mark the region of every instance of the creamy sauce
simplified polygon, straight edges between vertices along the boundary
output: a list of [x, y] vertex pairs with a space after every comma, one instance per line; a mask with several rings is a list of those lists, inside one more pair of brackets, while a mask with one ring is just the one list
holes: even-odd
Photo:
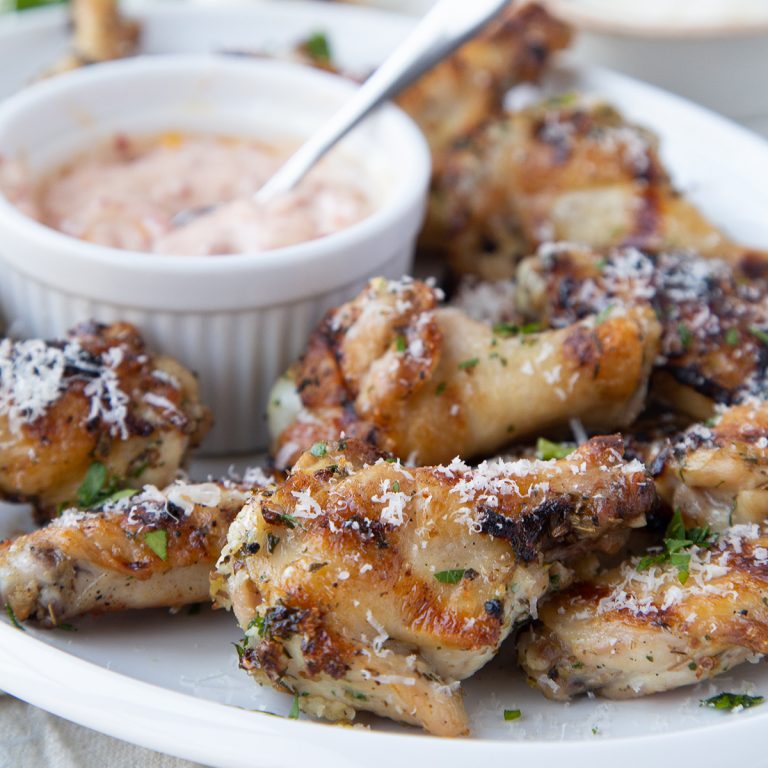
[[[249, 198], [268, 179], [290, 153], [290, 148], [252, 140], [192, 134], [169, 133], [149, 139], [131, 139], [118, 135], [108, 144], [76, 159], [47, 177], [34, 192], [33, 215], [40, 221], [68, 235], [94, 243], [117, 248], [166, 254], [197, 256], [260, 252], [317, 239], [351, 226], [371, 214], [372, 202], [358, 167], [334, 155], [318, 165], [294, 191], [261, 205]], [[180, 211], [218, 205], [214, 211], [178, 224], [174, 218]]]

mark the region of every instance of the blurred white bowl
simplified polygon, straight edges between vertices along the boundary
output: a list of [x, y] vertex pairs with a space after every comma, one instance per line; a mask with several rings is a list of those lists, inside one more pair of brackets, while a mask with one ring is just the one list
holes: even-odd
[[[411, 269], [415, 239], [423, 218], [430, 169], [429, 152], [423, 137], [411, 120], [395, 107], [387, 106], [349, 136], [342, 147], [370, 181], [376, 210], [359, 224], [322, 239], [264, 253], [209, 257], [164, 256], [111, 249], [74, 239], [32, 220], [0, 196], [0, 256], [4, 262], [2, 286], [4, 312], [26, 336], [57, 337], [77, 322], [90, 318], [106, 322], [122, 319], [136, 324], [155, 348], [175, 356], [199, 374], [204, 401], [213, 408], [216, 424], [204, 447], [209, 453], [253, 450], [265, 444], [264, 416], [269, 388], [281, 372], [302, 352], [308, 334], [324, 311], [354, 295], [372, 275], [399, 277]], [[351, 94], [355, 86], [335, 76], [290, 64], [209, 55], [144, 57], [86, 68], [30, 87], [0, 105], [0, 156], [23, 157], [34, 176], [116, 133], [145, 134], [171, 129], [273, 138], [305, 136]]]
[[763, 122], [768, 115], [768, 91], [764, 86], [768, 71], [768, 4], [763, 0], [653, 0], [625, 2], [617, 0], [545, 0], [549, 9], [575, 26], [579, 33], [572, 53], [579, 62], [612, 68], [675, 92], [744, 123]]

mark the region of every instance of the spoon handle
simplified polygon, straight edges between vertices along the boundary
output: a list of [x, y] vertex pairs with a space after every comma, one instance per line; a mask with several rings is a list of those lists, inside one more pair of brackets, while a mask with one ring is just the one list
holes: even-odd
[[257, 201], [262, 202], [292, 189], [329, 150], [375, 108], [401, 90], [445, 57], [473, 35], [505, 6], [510, 0], [439, 0], [410, 34], [369, 78], [348, 102], [337, 111], [307, 142], [302, 145], [255, 195]]

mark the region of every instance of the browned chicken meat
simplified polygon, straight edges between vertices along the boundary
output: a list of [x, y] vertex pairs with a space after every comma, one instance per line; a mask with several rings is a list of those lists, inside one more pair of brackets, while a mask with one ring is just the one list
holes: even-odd
[[710, 422], [692, 426], [676, 438], [662, 441], [649, 455], [649, 469], [654, 476], [658, 493], [670, 510], [680, 509], [687, 526], [707, 526], [716, 531], [722, 531], [732, 524], [761, 523], [768, 518], [768, 402], [753, 401], [724, 410]]
[[763, 271], [768, 262], [763, 255], [731, 241], [675, 190], [659, 158], [656, 138], [648, 131], [626, 121], [617, 111], [607, 105], [582, 99], [561, 97], [490, 121], [455, 144], [434, 183], [424, 242], [433, 250], [445, 256], [456, 272], [475, 274], [487, 279], [513, 278], [517, 262], [545, 242], [562, 240], [602, 247], [625, 244], [657, 248], [690, 248], [705, 256], [720, 256], [746, 272]]
[[486, 121], [503, 114], [505, 95], [514, 84], [538, 79], [555, 53], [569, 45], [572, 34], [566, 25], [549, 15], [543, 7], [534, 3], [514, 3], [478, 35], [404, 91], [397, 99], [398, 104], [416, 121], [427, 137], [433, 154], [434, 171], [439, 171], [455, 140], [473, 131]]
[[441, 463], [458, 454], [466, 458], [490, 453], [513, 441], [566, 427], [571, 417], [579, 418], [590, 429], [606, 431], [631, 423], [643, 404], [649, 372], [657, 351], [659, 324], [649, 307], [638, 307], [615, 313], [601, 323], [590, 317], [563, 329], [544, 333], [527, 333], [509, 324], [495, 327], [474, 321], [458, 310], [439, 306], [436, 291], [417, 281], [391, 282], [377, 278], [354, 300], [328, 313], [310, 339], [305, 356], [273, 390], [270, 420], [276, 466], [285, 468], [316, 441], [337, 439], [341, 433], [360, 438], [413, 463]]
[[556, 584], [565, 584], [569, 573], [560, 563], [587, 550], [614, 549], [622, 543], [630, 526], [641, 526], [654, 498], [653, 486], [640, 462], [624, 462], [620, 436], [592, 439], [565, 460], [484, 463], [474, 470], [457, 459], [448, 466], [406, 468], [357, 441], [318, 445], [302, 456], [285, 483], [253, 497], [233, 523], [212, 584], [212, 594], [221, 604], [231, 605], [246, 636], [240, 651], [241, 665], [259, 681], [293, 693], [304, 712], [331, 719], [351, 719], [357, 710], [366, 710], [444, 735], [461, 735], [469, 730], [458, 683], [486, 664], [515, 625], [536, 614], [537, 601]]
[[520, 661], [532, 684], [550, 698], [565, 700], [590, 690], [611, 698], [630, 698], [667, 690], [704, 680], [768, 652], [768, 609], [765, 596], [768, 589], [768, 531], [755, 524], [730, 527], [714, 542], [700, 531], [675, 534], [685, 539], [667, 539], [667, 554], [633, 559], [587, 583], [572, 586], [546, 602], [540, 610], [540, 620], [523, 634], [518, 644]]
[[173, 607], [208, 600], [210, 572], [225, 543], [228, 527], [255, 488], [269, 481], [262, 475], [251, 473], [241, 482], [176, 483], [161, 492], [152, 485], [131, 496], [108, 500], [93, 510], [68, 509], [43, 528], [0, 545], [0, 598], [20, 621], [30, 619], [50, 627], [80, 615], [142, 608]]
[[616, 308], [650, 303], [662, 324], [661, 350], [656, 365], [664, 373], [655, 380], [657, 393], [678, 409], [701, 421], [713, 415], [713, 404], [733, 404], [753, 397], [768, 398], [768, 293], [762, 281], [738, 281], [729, 265], [719, 260], [705, 260], [686, 252], [646, 252], [630, 247], [600, 252], [566, 243], [540, 247], [538, 254], [522, 263], [518, 272], [517, 311], [555, 327], [564, 327], [592, 314], [608, 319]]
[[54, 514], [60, 505], [78, 503], [89, 468], [97, 464], [105, 469], [99, 490], [150, 484], [162, 487], [172, 482], [190, 447], [198, 444], [207, 431], [211, 415], [199, 401], [197, 381], [191, 373], [171, 358], [150, 355], [134, 326], [119, 323], [107, 326], [92, 324], [76, 327], [66, 340], [51, 342], [38, 340], [18, 341], [0, 340], [0, 494], [7, 499], [32, 501], [45, 517]]
[[47, 74], [55, 74], [93, 63], [126, 57], [134, 53], [139, 40], [140, 28], [137, 22], [122, 16], [118, 0], [72, 0], [71, 9], [73, 32], [72, 51], [57, 63]]

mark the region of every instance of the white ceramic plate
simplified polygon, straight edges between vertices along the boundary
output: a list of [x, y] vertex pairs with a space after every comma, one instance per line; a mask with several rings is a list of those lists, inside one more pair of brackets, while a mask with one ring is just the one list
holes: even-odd
[[[698, 707], [699, 699], [721, 690], [768, 692], [768, 668], [748, 665], [712, 683], [635, 701], [617, 702], [583, 699], [568, 705], [550, 703], [526, 686], [514, 668], [511, 644], [481, 673], [466, 683], [466, 698], [474, 732], [473, 739], [440, 740], [383, 721], [363, 720], [370, 728], [348, 728], [258, 714], [258, 710], [285, 716], [291, 705], [289, 697], [258, 687], [236, 667], [236, 654], [229, 644], [240, 636], [230, 615], [205, 610], [196, 615], [155, 612], [84, 619], [77, 633], [20, 631], [0, 621], [0, 688], [69, 719], [137, 744], [214, 766], [332, 767], [414, 765], [464, 768], [471, 764], [503, 765], [535, 758], [539, 765], [601, 766], [647, 767], [650, 762], [716, 764], [734, 758], [755, 765], [763, 764], [763, 735], [768, 724], [768, 706], [731, 716]], [[768, 145], [746, 131], [670, 95], [613, 73], [562, 69], [553, 78], [555, 89], [578, 88], [605, 96], [633, 118], [649, 125], [663, 137], [664, 155], [678, 183], [715, 219], [743, 240], [768, 247]], [[142, 15], [146, 26], [145, 44], [148, 51], [278, 47], [320, 28], [329, 32], [335, 49], [346, 65], [364, 72], [405, 34], [412, 21], [369, 10], [320, 4], [293, 5], [284, 0], [279, 3], [221, 9], [153, 5]], [[0, 27], [0, 90], [9, 93], [66, 46], [64, 17], [58, 9], [5, 21]], [[193, 477], [223, 471], [226, 463], [193, 466]], [[0, 510], [7, 533], [17, 528], [19, 519], [7, 508]], [[508, 724], [502, 717], [503, 708], [522, 708], [523, 719]]]

